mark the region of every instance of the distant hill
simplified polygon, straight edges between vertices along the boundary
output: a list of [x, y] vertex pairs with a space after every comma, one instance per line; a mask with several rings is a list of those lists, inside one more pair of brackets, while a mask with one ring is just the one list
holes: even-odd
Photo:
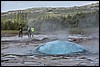
[[[14, 23], [18, 23], [17, 24], [16, 28], [13, 28], [15, 29], [17, 28], [18, 30], [18, 25], [19, 21], [21, 23], [25, 23], [24, 26], [25, 29], [27, 25], [32, 26], [34, 26], [36, 30], [41, 31], [54, 31], [60, 29], [75, 27], [81, 28], [92, 27], [99, 27], [99, 3], [92, 3], [94, 4], [90, 4], [82, 6], [77, 6], [66, 8], [67, 7], [53, 8], [31, 8], [23, 10], [18, 10], [5, 12], [1, 12], [1, 20], [2, 24], [7, 24], [5, 23], [9, 21], [14, 24]], [[3, 28], [4, 26], [3, 27], [2, 25], [2, 29], [6, 29], [7, 28]], [[6, 18], [6, 22], [5, 20]]]

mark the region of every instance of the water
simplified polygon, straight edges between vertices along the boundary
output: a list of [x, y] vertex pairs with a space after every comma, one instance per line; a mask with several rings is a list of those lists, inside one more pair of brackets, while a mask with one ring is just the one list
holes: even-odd
[[55, 40], [57, 41], [48, 42], [44, 44], [37, 47], [36, 50], [42, 53], [53, 55], [67, 54], [70, 54], [78, 52], [79, 53], [84, 51], [85, 49], [81, 46], [78, 44], [66, 41]]
[[[12, 47], [5, 49], [1, 50], [1, 53], [12, 54], [23, 55], [27, 55], [32, 54], [32, 50], [33, 51], [35, 47], [27, 46], [25, 47]], [[79, 44], [85, 48], [83, 49], [87, 49], [89, 52], [94, 53], [99, 53], [99, 40], [91, 40], [86, 42], [80, 43]], [[14, 37], [3, 37], [2, 36], [1, 41], [9, 40], [7, 41], [13, 40], [26, 41], [27, 41], [32, 38], [28, 38], [28, 36], [26, 36], [20, 37], [16, 36]], [[35, 35], [35, 38], [40, 39], [40, 40], [46, 37], [50, 38], [48, 37], [50, 36], [42, 35]], [[50, 49], [56, 50], [55, 49], [54, 47], [56, 47], [56, 45]], [[62, 38], [60, 39], [65, 38], [67, 37], [63, 36], [61, 36], [63, 37], [59, 36], [60, 37]], [[41, 47], [40, 50], [41, 51], [43, 49], [45, 49]], [[57, 46], [59, 49], [60, 49], [60, 46]], [[59, 51], [58, 48], [57, 51]], [[63, 49], [63, 48], [62, 47], [62, 49]], [[70, 48], [69, 47], [69, 49], [70, 49]]]
[[22, 46], [17, 47], [13, 46], [15, 47], [10, 47], [6, 49], [1, 50], [1, 53], [4, 54], [8, 54], [21, 55], [30, 55], [37, 54], [33, 52], [38, 49], [38, 50], [40, 53], [40, 54], [44, 53], [53, 55], [58, 54], [58, 55], [61, 54], [70, 54], [76, 52], [81, 52], [85, 50], [83, 47], [77, 44], [65, 41], [67, 42], [64, 41], [61, 41], [57, 40], [57, 41], [48, 42], [43, 45], [44, 46], [41, 45], [35, 48], [36, 47], [31, 46], [27, 45], [29, 46], [20, 47]]

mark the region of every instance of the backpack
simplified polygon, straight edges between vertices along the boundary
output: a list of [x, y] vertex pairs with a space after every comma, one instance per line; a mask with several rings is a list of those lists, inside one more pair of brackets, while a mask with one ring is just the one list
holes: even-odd
[[34, 32], [34, 28], [31, 28], [31, 31]]

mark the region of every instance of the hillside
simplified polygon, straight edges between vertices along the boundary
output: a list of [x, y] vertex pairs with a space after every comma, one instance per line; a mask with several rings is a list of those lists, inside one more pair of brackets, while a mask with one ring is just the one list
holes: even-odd
[[34, 26], [37, 31], [43, 31], [41, 32], [48, 31], [53, 31], [61, 29], [70, 28], [74, 28], [72, 27], [79, 28], [86, 28], [95, 27], [99, 27], [99, 3], [93, 3], [95, 4], [91, 4], [82, 6], [77, 6], [66, 8], [67, 7], [57, 8], [44, 8], [46, 7], [42, 8], [31, 8], [23, 10], [18, 10], [5, 12], [1, 12], [1, 23], [2, 29], [18, 29], [19, 22], [20, 23], [22, 23], [24, 27], [24, 31], [25, 29], [26, 31], [27, 25], [30, 26]]

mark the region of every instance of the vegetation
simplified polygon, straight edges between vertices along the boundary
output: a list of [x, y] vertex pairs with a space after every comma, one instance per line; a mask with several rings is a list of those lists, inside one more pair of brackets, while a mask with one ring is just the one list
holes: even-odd
[[[22, 24], [23, 27], [26, 26], [27, 18], [26, 20], [27, 16], [27, 15], [23, 13], [19, 13], [17, 14], [12, 16], [10, 15], [8, 16], [4, 15], [6, 16], [1, 16], [1, 29], [4, 30], [18, 30], [19, 26], [19, 24]], [[12, 18], [9, 18], [10, 17]]]
[[70, 34], [84, 34], [84, 31], [80, 28], [70, 28], [69, 31]]
[[83, 6], [76, 6], [68, 8], [32, 8], [24, 10], [14, 11], [10, 12], [10, 11], [5, 13], [1, 13], [1, 29], [4, 30], [18, 30], [20, 22], [21, 24], [22, 22], [23, 28], [25, 31], [27, 28], [27, 26], [30, 26], [35, 27], [36, 32], [37, 31], [54, 31], [59, 29], [70, 28], [74, 28], [76, 29], [71, 29], [70, 32], [74, 33], [76, 30], [76, 33], [81, 33], [78, 31], [82, 31], [79, 28], [99, 27], [99, 3], [94, 3], [96, 4], [92, 4]]
[[18, 34], [18, 30], [1, 30], [1, 34], [5, 34], [3, 33], [10, 34]]

